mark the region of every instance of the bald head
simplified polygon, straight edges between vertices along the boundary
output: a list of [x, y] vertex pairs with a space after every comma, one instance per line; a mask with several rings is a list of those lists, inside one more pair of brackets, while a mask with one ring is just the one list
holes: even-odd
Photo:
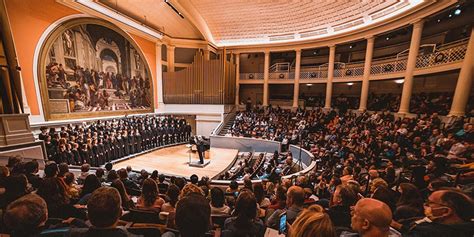
[[381, 235], [388, 234], [389, 229], [392, 218], [392, 213], [389, 207], [384, 203], [378, 200], [370, 198], [363, 198], [357, 202], [354, 208], [352, 219], [352, 228], [364, 236], [364, 233], [373, 232], [380, 233]]

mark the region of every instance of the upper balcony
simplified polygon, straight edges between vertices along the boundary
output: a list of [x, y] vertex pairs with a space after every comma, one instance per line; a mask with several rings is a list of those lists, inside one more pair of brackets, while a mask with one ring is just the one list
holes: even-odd
[[[417, 58], [414, 75], [421, 75], [453, 70], [460, 68], [466, 52], [469, 38], [465, 38], [457, 41], [441, 45], [435, 48], [429, 53], [420, 54]], [[372, 61], [370, 73], [370, 80], [378, 80], [398, 78], [404, 77], [407, 63], [407, 51], [403, 51], [395, 56], [376, 59]], [[364, 61], [358, 62], [346, 63], [336, 62], [334, 72], [334, 82], [342, 82], [361, 81], [364, 73]], [[270, 66], [269, 75], [269, 83], [274, 84], [293, 84], [295, 76], [294, 67], [291, 67], [289, 63], [286, 66], [281, 63]], [[328, 75], [328, 63], [315, 67], [302, 67], [300, 73], [300, 83], [326, 83]], [[258, 73], [240, 73], [240, 84], [259, 84], [263, 83], [264, 75], [263, 71]]]

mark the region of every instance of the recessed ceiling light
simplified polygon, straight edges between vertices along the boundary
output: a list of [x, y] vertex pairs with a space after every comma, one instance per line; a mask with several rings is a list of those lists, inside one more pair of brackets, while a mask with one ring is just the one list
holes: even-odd
[[461, 13], [461, 8], [460, 10], [459, 8], [455, 10], [454, 13], [456, 15], [460, 15]]
[[441, 22], [441, 19], [438, 19], [437, 21], [438, 23]]
[[390, 38], [391, 37], [386, 37], [387, 42]]
[[403, 84], [404, 83], [404, 79], [397, 79], [399, 80], [395, 80], [395, 83], [399, 84]]

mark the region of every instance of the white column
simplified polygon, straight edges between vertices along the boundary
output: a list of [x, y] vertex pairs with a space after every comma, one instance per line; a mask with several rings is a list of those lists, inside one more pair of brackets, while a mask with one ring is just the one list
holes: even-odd
[[155, 45], [156, 63], [156, 92], [158, 99], [158, 107], [164, 104], [164, 100], [163, 95], [164, 95], [163, 91], [162, 62], [162, 43], [158, 41]]
[[474, 68], [474, 28], [472, 28], [470, 37], [464, 59], [459, 75], [457, 82], [452, 104], [449, 114], [451, 116], [463, 116], [465, 113], [466, 107], [469, 97], [470, 90], [472, 85]]
[[413, 78], [414, 71], [416, 67], [416, 63], [419, 50], [422, 33], [424, 20], [420, 20], [414, 23], [409, 52], [405, 74], [401, 99], [400, 107], [398, 113], [401, 114], [405, 114], [409, 113], [409, 108], [413, 85]]
[[240, 91], [240, 54], [238, 53], [235, 54], [236, 60], [236, 68], [235, 73], [236, 73], [235, 77], [236, 79], [235, 96], [235, 105], [238, 106], [240, 105], [240, 99], [239, 95]]
[[167, 45], [167, 61], [168, 65], [167, 66], [168, 70], [166, 71], [170, 72], [174, 72], [175, 70], [175, 46], [169, 45]]
[[374, 37], [372, 36], [368, 38], [367, 39], [367, 45], [365, 58], [364, 71], [361, 91], [360, 102], [359, 111], [363, 112], [367, 110], [367, 103], [369, 91], [369, 83], [371, 67], [374, 45]]
[[293, 106], [291, 107], [296, 108], [298, 107], [299, 95], [299, 84], [300, 76], [301, 58], [301, 49], [296, 49], [296, 55], [295, 70], [294, 87]]
[[265, 51], [264, 64], [264, 77], [263, 96], [263, 106], [268, 106], [269, 94], [269, 79], [270, 55], [270, 51]]
[[334, 71], [335, 55], [335, 45], [331, 45], [333, 46], [330, 46], [329, 60], [328, 69], [328, 75], [326, 91], [325, 105], [325, 109], [330, 109], [331, 107], [331, 103], [333, 84]]

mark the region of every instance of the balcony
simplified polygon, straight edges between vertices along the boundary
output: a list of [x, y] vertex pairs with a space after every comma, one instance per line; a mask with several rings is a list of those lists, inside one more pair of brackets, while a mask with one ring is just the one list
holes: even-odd
[[[416, 60], [415, 75], [421, 75], [458, 69], [461, 67], [467, 48], [469, 37], [461, 40], [441, 45], [431, 53], [419, 55]], [[370, 80], [379, 80], [397, 78], [403, 77], [406, 69], [408, 56], [400, 54], [397, 56], [387, 57], [373, 60], [370, 70]], [[345, 63], [335, 62], [334, 82], [361, 81], [364, 73], [364, 62]], [[328, 65], [324, 64], [317, 67], [302, 67], [300, 74], [300, 83], [325, 83], [328, 75]], [[286, 72], [270, 72], [269, 77], [270, 83], [280, 84], [279, 83], [289, 84], [293, 83], [294, 77], [294, 73], [290, 69]], [[263, 73], [240, 73], [241, 84], [254, 84], [263, 83]]]

